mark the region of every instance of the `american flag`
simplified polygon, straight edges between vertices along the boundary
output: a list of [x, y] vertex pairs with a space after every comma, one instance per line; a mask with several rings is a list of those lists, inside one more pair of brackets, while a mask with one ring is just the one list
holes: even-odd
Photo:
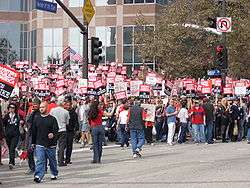
[[70, 60], [77, 61], [77, 62], [82, 61], [82, 56], [74, 50], [71, 48], [70, 49]]

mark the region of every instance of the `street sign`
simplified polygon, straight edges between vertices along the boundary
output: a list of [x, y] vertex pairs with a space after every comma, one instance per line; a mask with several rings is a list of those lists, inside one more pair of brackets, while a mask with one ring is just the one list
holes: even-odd
[[217, 17], [217, 21], [216, 23], [217, 27], [217, 31], [220, 32], [231, 32], [232, 30], [232, 22], [231, 17]]
[[36, 9], [50, 12], [55, 13], [57, 12], [57, 3], [54, 3], [42, 0], [36, 0]]
[[93, 6], [91, 2], [91, 0], [85, 0], [84, 7], [82, 9], [83, 14], [84, 18], [87, 23], [88, 24], [89, 24], [95, 13], [94, 7]]
[[208, 70], [207, 73], [208, 76], [221, 76], [221, 74], [220, 70]]

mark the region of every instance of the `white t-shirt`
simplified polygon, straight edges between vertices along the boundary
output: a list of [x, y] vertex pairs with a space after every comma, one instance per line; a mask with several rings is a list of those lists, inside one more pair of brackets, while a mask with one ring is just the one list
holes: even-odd
[[120, 122], [120, 124], [127, 124], [128, 114], [128, 110], [122, 110], [124, 111], [120, 112], [119, 116]]
[[178, 118], [179, 118], [181, 123], [187, 123], [187, 120], [189, 116], [188, 115], [188, 110], [185, 108], [181, 108], [181, 109], [178, 114]]

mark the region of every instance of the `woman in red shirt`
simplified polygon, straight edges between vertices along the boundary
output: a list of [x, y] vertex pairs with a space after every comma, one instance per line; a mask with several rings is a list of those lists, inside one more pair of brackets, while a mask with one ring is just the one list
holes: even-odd
[[195, 105], [190, 109], [189, 114], [191, 116], [191, 120], [192, 126], [194, 133], [194, 141], [197, 143], [205, 143], [205, 134], [204, 130], [205, 114], [204, 110], [200, 104], [199, 101], [195, 101]]
[[115, 111], [116, 105], [115, 107], [115, 103], [113, 103], [113, 108], [111, 112], [112, 113], [108, 113], [103, 110], [103, 108], [98, 101], [93, 101], [90, 107], [89, 114], [88, 112], [89, 118], [89, 122], [91, 130], [93, 146], [93, 153], [94, 151], [93, 159], [92, 163], [101, 163], [102, 151], [102, 144], [104, 137], [104, 130], [102, 126], [102, 117], [104, 116], [111, 117]]

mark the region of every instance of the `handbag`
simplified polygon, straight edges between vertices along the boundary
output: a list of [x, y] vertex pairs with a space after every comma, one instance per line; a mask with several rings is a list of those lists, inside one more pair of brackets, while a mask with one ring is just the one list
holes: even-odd
[[155, 135], [157, 134], [155, 126], [153, 126], [152, 131], [152, 135], [156, 136]]

